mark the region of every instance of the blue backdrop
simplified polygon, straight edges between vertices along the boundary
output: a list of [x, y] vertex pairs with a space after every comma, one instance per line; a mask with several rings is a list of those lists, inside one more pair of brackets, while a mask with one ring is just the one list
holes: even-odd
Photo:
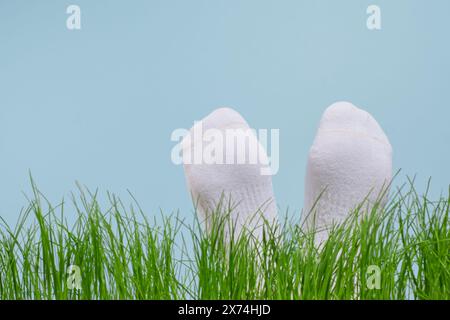
[[[188, 218], [193, 211], [186, 189], [182, 167], [173, 165], [169, 157], [173, 144], [169, 136], [175, 128], [188, 128], [216, 107], [229, 105], [242, 113], [253, 128], [280, 128], [280, 171], [274, 178], [275, 193], [282, 211], [288, 207], [298, 213], [303, 204], [303, 182], [307, 153], [323, 110], [334, 101], [348, 100], [372, 113], [387, 133], [394, 148], [394, 168], [403, 168], [398, 183], [404, 182], [404, 176], [417, 174], [419, 188], [424, 188], [426, 179], [432, 176], [434, 195], [447, 189], [450, 181], [450, 108], [449, 104], [450, 82], [449, 1], [401, 0], [300, 1], [296, 0], [190, 0], [112, 1], [62, 0], [24, 1], [0, 0], [0, 216], [13, 223], [26, 200], [22, 192], [30, 193], [28, 174], [30, 169], [41, 190], [54, 202], [74, 191], [76, 180], [94, 189], [109, 190], [125, 197], [127, 188], [132, 192], [149, 215], [179, 210]], [[371, 31], [366, 28], [366, 9], [371, 3], [381, 7], [382, 30]], [[68, 30], [66, 9], [71, 3], [81, 7], [81, 30]]]

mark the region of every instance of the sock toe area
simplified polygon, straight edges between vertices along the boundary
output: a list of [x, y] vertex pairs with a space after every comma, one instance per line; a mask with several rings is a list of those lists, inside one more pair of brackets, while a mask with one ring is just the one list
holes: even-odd
[[321, 119], [318, 131], [318, 135], [325, 134], [346, 134], [374, 140], [381, 143], [391, 151], [392, 148], [386, 135], [378, 123], [371, 114], [364, 110], [357, 107], [349, 102], [341, 101], [343, 102], [336, 102], [326, 109]]
[[236, 128], [247, 129], [249, 128], [248, 124], [242, 116], [235, 110], [231, 108], [227, 107], [222, 107], [216, 109], [199, 121], [194, 123], [189, 132], [183, 139], [181, 143], [184, 152], [192, 148], [193, 141], [196, 139], [194, 133], [197, 129], [202, 134], [208, 130], [214, 129], [215, 130], [225, 130], [228, 128]]
[[219, 129], [231, 127], [248, 127], [248, 125], [244, 118], [235, 110], [231, 108], [227, 107], [222, 107], [215, 110], [205, 117], [202, 121], [204, 129]]

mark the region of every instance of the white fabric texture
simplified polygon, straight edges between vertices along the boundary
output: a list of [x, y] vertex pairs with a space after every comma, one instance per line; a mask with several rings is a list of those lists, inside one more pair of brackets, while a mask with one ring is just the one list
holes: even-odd
[[316, 244], [320, 244], [328, 238], [329, 230], [333, 224], [342, 223], [355, 207], [364, 202], [364, 209], [369, 211], [377, 200], [382, 205], [387, 201], [387, 190], [392, 178], [392, 148], [387, 137], [375, 119], [367, 112], [347, 102], [337, 102], [326, 109], [320, 121], [319, 127], [308, 157], [305, 181], [305, 204], [303, 214], [303, 226], [308, 231], [316, 231], [315, 238]]
[[[228, 129], [237, 130], [238, 139], [243, 138], [248, 144], [244, 151], [245, 155], [237, 148], [232, 149], [227, 143], [223, 143], [223, 156], [232, 158], [236, 160], [231, 164], [225, 161], [221, 164], [215, 163], [184, 163], [184, 168], [188, 189], [196, 207], [199, 220], [205, 224], [206, 230], [210, 231], [213, 214], [224, 216], [228, 216], [230, 224], [226, 224], [225, 231], [227, 238], [231, 235], [230, 227], [234, 229], [233, 237], [237, 238], [244, 228], [254, 237], [260, 240], [263, 234], [264, 224], [274, 225], [277, 221], [277, 209], [270, 175], [261, 175], [261, 169], [268, 161], [266, 153], [258, 141], [254, 133], [246, 135], [250, 128], [241, 115], [231, 108], [219, 108], [194, 125], [187, 136], [183, 140], [183, 156], [187, 153], [205, 152], [210, 141], [206, 141], [204, 136], [208, 129], [213, 129], [227, 137], [226, 133]], [[256, 163], [248, 163], [252, 152], [258, 152], [259, 158]], [[194, 129], [201, 126], [203, 130], [203, 136], [195, 135]], [[236, 157], [245, 156], [245, 162], [239, 164]], [[220, 202], [220, 210], [217, 209]]]

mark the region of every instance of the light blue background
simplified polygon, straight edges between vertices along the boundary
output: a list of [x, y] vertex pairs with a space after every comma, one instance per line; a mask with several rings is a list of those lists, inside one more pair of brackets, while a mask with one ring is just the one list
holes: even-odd
[[[125, 197], [128, 203], [127, 188], [132, 192], [149, 215], [159, 214], [159, 208], [168, 213], [180, 209], [183, 216], [192, 216], [192, 206], [186, 190], [182, 167], [174, 166], [170, 160], [171, 143], [170, 134], [176, 128], [187, 128], [218, 106], [233, 106], [256, 128], [279, 128], [281, 136], [281, 167], [274, 179], [275, 191], [281, 211], [289, 208], [298, 214], [303, 204], [303, 182], [307, 153], [323, 110], [334, 101], [348, 100], [372, 113], [386, 131], [394, 148], [394, 167], [403, 169], [398, 183], [404, 182], [405, 175], [418, 174], [418, 188], [425, 187], [425, 180], [431, 175], [435, 195], [447, 189], [450, 181], [450, 107], [449, 102], [450, 84], [449, 1], [375, 0], [316, 1], [282, 0], [274, 1], [251, 0], [67, 1], [24, 1], [0, 0], [0, 215], [14, 224], [21, 207], [27, 203], [22, 192], [29, 193], [28, 169], [32, 173], [42, 191], [53, 201], [58, 201], [75, 189], [76, 179], [92, 189], [109, 190]], [[82, 12], [82, 31], [66, 30], [66, 9], [69, 4], [79, 4]], [[382, 11], [382, 31], [369, 31], [366, 27], [366, 9], [369, 4], [378, 4]]]

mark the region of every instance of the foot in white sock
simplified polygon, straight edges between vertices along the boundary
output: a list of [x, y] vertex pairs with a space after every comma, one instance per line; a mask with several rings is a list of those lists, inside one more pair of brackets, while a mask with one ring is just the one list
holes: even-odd
[[[262, 175], [262, 168], [267, 166], [268, 160], [266, 153], [254, 134], [240, 114], [229, 108], [219, 108], [194, 125], [190, 132], [183, 140], [183, 147], [184, 169], [188, 187], [196, 207], [201, 222], [205, 222], [207, 231], [210, 231], [212, 220], [216, 218], [222, 219], [224, 215], [229, 215], [228, 220], [231, 224], [225, 225], [225, 232], [227, 239], [230, 234], [230, 226], [234, 231], [232, 237], [237, 238], [245, 228], [255, 239], [261, 239], [265, 224], [274, 225], [277, 221], [277, 210], [272, 187], [271, 175]], [[244, 141], [244, 148], [240, 148], [238, 141]], [[220, 215], [219, 217], [212, 216], [213, 214]], [[211, 147], [214, 142], [216, 148]], [[204, 158], [209, 155], [209, 159]]]
[[315, 238], [317, 245], [328, 239], [328, 232], [332, 225], [343, 222], [352, 210], [364, 201], [366, 210], [370, 210], [371, 206], [378, 200], [382, 205], [388, 196], [380, 197], [383, 192], [385, 193], [392, 178], [392, 149], [388, 139], [376, 120], [367, 112], [358, 108], [347, 102], [339, 102], [332, 105], [324, 112], [314, 141], [309, 153], [305, 182], [305, 204], [303, 213], [304, 227], [309, 231], [316, 231]]

